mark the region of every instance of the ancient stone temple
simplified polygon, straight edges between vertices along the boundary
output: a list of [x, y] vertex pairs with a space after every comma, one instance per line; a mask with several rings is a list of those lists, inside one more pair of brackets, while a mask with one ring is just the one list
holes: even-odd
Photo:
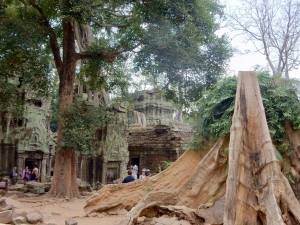
[[[77, 152], [77, 177], [93, 185], [99, 182], [103, 184], [110, 183], [126, 176], [126, 168], [128, 164], [136, 164], [141, 168], [149, 168], [153, 174], [159, 171], [159, 166], [162, 166], [162, 161], [174, 161], [184, 152], [183, 147], [188, 141], [192, 134], [191, 128], [187, 124], [177, 122], [172, 118], [176, 110], [171, 103], [167, 102], [160, 94], [159, 90], [136, 92], [133, 96], [136, 102], [134, 109], [136, 110], [127, 113], [126, 107], [121, 104], [111, 104], [108, 96], [104, 90], [97, 91], [93, 91], [87, 86], [76, 83], [74, 91], [74, 102], [84, 102], [88, 105], [105, 107], [106, 116], [110, 118], [106, 123], [104, 127], [99, 129], [96, 134], [97, 149], [96, 156], [87, 155]], [[11, 117], [9, 113], [5, 110], [0, 110], [0, 177], [8, 175], [13, 166], [17, 166], [19, 176], [26, 165], [32, 170], [33, 165], [37, 165], [40, 170], [41, 176], [41, 181], [46, 181], [51, 176], [54, 163], [55, 143], [55, 135], [50, 129], [51, 112], [50, 109], [50, 100], [41, 98], [37, 96], [31, 91], [20, 85], [18, 77], [9, 81], [20, 87], [19, 90], [23, 97], [24, 105], [23, 118], [18, 120]]]
[[166, 162], [175, 161], [184, 151], [184, 147], [191, 138], [193, 134], [192, 130], [188, 124], [179, 122], [173, 119], [177, 109], [171, 103], [166, 101], [161, 94], [161, 90], [155, 89], [148, 91], [142, 91], [136, 92], [132, 95], [135, 100], [134, 111], [128, 113], [129, 115], [130, 128], [128, 140], [129, 159], [129, 164], [132, 165], [137, 164], [141, 173], [141, 168], [145, 168], [150, 169], [151, 173], [158, 173], [164, 164], [163, 161], [168, 161]]
[[105, 127], [98, 130], [96, 134], [98, 149], [95, 157], [85, 155], [78, 153], [77, 162], [77, 177], [94, 185], [98, 182], [103, 183], [101, 184], [111, 183], [115, 180], [122, 178], [126, 175], [126, 168], [129, 157], [127, 138], [129, 132], [127, 115], [125, 106], [121, 104], [111, 104], [105, 90], [97, 91], [91, 91], [88, 87], [78, 84], [75, 89], [75, 101], [80, 102], [84, 101], [87, 104], [94, 106], [104, 106], [106, 109], [106, 116], [110, 118], [106, 123]]
[[50, 177], [51, 168], [50, 167], [54, 152], [54, 136], [49, 126], [51, 117], [50, 104], [50, 100], [38, 97], [33, 92], [26, 89], [26, 87], [20, 85], [18, 77], [8, 80], [17, 86], [20, 86], [19, 91], [22, 95], [22, 99], [24, 104], [23, 119], [16, 119], [10, 116], [10, 114], [4, 109], [0, 109], [0, 176], [4, 176], [8, 175], [12, 168], [16, 165], [18, 174], [20, 175], [23, 168], [27, 165], [31, 170], [35, 164], [40, 170], [40, 177], [42, 181], [46, 180], [46, 176]]

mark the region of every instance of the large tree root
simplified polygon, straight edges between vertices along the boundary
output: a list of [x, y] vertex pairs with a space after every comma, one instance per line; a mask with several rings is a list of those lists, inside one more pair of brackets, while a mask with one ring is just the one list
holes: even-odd
[[[280, 165], [275, 155], [267, 124], [256, 75], [249, 72], [241, 72], [239, 75], [235, 109], [230, 135], [228, 171], [226, 165], [218, 162], [220, 158], [225, 159], [221, 151], [216, 151], [215, 147], [209, 152], [199, 164], [193, 175], [181, 186], [175, 190], [171, 191], [152, 192], [143, 198], [127, 215], [120, 223], [120, 225], [129, 225], [134, 224], [138, 216], [146, 214], [153, 209], [166, 208], [162, 205], [169, 205], [168, 210], [173, 205], [179, 206], [182, 205], [193, 209], [192, 210], [173, 208], [174, 214], [180, 211], [194, 224], [202, 224], [201, 220], [206, 217], [198, 213], [198, 219], [195, 219], [197, 206], [211, 205], [215, 201], [225, 197], [225, 202], [223, 220], [223, 224], [228, 225], [242, 224], [257, 225], [279, 225], [284, 224], [293, 225], [300, 224], [300, 205], [293, 192], [288, 181], [281, 172]], [[224, 184], [226, 179], [226, 189]]]
[[[275, 155], [275, 150], [271, 140], [262, 103], [257, 79], [255, 74], [251, 72], [240, 72], [238, 82], [235, 107], [230, 134], [230, 142], [228, 137], [222, 137], [200, 162], [190, 177], [171, 189], [165, 182], [160, 187], [159, 191], [152, 191], [144, 197], [133, 207], [118, 225], [133, 225], [139, 216], [145, 215], [149, 217], [159, 215], [163, 213], [170, 214], [187, 219], [193, 224], [255, 225], [300, 225], [300, 205], [287, 179], [281, 171], [281, 166]], [[105, 190], [101, 194], [106, 194], [108, 198], [101, 198], [105, 200], [115, 199], [114, 206], [128, 200], [124, 194], [119, 200], [112, 197], [116, 194]], [[123, 186], [130, 198], [136, 198], [139, 194], [134, 193], [134, 189]], [[229, 145], [229, 157], [227, 157], [226, 150]], [[170, 182], [167, 172], [164, 177]], [[103, 207], [100, 211], [107, 208]]]
[[[200, 162], [191, 177], [181, 186], [174, 190], [167, 191], [151, 192], [142, 199], [139, 202], [118, 225], [125, 225], [134, 224], [139, 216], [156, 216], [159, 211], [159, 207], [171, 205], [184, 206], [191, 208], [189, 209], [184, 208], [181, 213], [192, 222], [198, 225], [200, 221], [204, 221], [204, 219], [197, 216], [195, 216], [196, 211], [192, 209], [203, 208], [213, 205], [215, 201], [224, 197], [227, 174], [227, 157], [224, 152], [228, 145], [229, 137], [224, 137], [219, 139], [219, 140], [204, 158]], [[180, 209], [177, 208], [174, 212], [174, 215], [179, 214]]]
[[193, 173], [201, 159], [201, 155], [198, 151], [188, 150], [173, 164], [168, 168], [162, 172], [155, 176], [146, 179], [140, 180], [125, 184], [121, 184], [107, 185], [105, 186], [87, 200], [87, 203], [84, 209], [88, 215], [94, 212], [106, 212], [119, 210], [124, 209], [129, 210], [133, 207], [149, 192], [161, 190], [170, 190], [175, 189], [183, 184]]

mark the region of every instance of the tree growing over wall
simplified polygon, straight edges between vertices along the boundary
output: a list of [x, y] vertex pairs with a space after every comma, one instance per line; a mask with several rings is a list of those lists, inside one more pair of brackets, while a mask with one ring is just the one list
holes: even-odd
[[[236, 89], [236, 95], [230, 133], [219, 138], [206, 154], [195, 167], [196, 157], [191, 154], [191, 150], [187, 151], [182, 157], [166, 170], [164, 175], [158, 175], [151, 178], [126, 184], [107, 186], [89, 199], [85, 208], [87, 213], [108, 211], [112, 209], [121, 208], [131, 209], [118, 225], [131, 225], [135, 224], [139, 216], [150, 216], [165, 214], [187, 219], [192, 224], [218, 224], [231, 225], [236, 224], [269, 225], [300, 224], [300, 205], [282, 168], [282, 164], [275, 154], [275, 150], [267, 124], [267, 117], [263, 105], [263, 99], [260, 94], [260, 89], [257, 78], [254, 72], [240, 72]], [[137, 193], [130, 196], [131, 201], [119, 201], [117, 197], [123, 195], [134, 187]], [[298, 146], [299, 140], [299, 131], [290, 129], [294, 135], [289, 135], [289, 140]], [[154, 190], [141, 197], [141, 191], [145, 185], [152, 185]], [[182, 168], [194, 170], [188, 175]], [[295, 153], [298, 148], [292, 148]], [[165, 178], [159, 182], [161, 177]]]
[[[192, 34], [177, 42], [197, 49], [201, 47], [202, 42], [200, 37], [206, 37], [210, 32], [214, 32], [213, 25], [216, 17], [219, 13], [220, 6], [217, 2], [209, 0], [197, 1], [193, 0], [185, 1], [166, 1], [162, 0], [146, 1], [118, 0], [109, 1], [83, 0], [76, 1], [70, 0], [59, 1], [55, 0], [48, 1], [28, 0], [12, 1], [2, 1], [0, 14], [1, 46], [0, 54], [1, 74], [1, 85], [5, 86], [9, 77], [18, 75], [33, 86], [33, 90], [46, 90], [51, 69], [55, 68], [59, 78], [59, 90], [58, 97], [59, 107], [58, 111], [62, 119], [68, 112], [68, 106], [72, 104], [75, 78], [76, 74], [84, 80], [89, 83], [90, 87], [99, 89], [110, 81], [113, 85], [118, 83], [123, 75], [121, 64], [128, 56], [129, 52], [141, 50], [148, 45], [152, 37], [150, 28], [163, 21], [169, 21], [169, 27], [175, 30], [187, 28], [185, 32]], [[66, 148], [61, 144], [64, 133], [64, 123], [63, 118], [58, 125], [58, 135], [53, 182], [48, 196], [63, 196], [71, 199], [79, 196], [76, 183], [75, 148]], [[92, 29], [95, 40], [93, 44], [87, 46], [84, 52], [76, 48], [84, 44], [85, 38], [78, 38], [81, 44], [76, 44], [75, 33], [83, 31], [82, 35], [90, 35], [87, 29], [75, 29], [79, 27], [84, 28], [85, 24]], [[77, 66], [78, 60], [82, 62], [79, 72]], [[182, 56], [189, 49], [181, 48]], [[205, 28], [205, 33], [200, 33], [201, 28]], [[167, 37], [163, 37], [167, 43]]]
[[231, 18], [231, 25], [233, 29], [243, 35], [246, 41], [250, 41], [254, 44], [256, 51], [264, 55], [272, 71], [273, 76], [282, 76], [289, 77], [289, 71], [298, 68], [300, 61], [300, 28], [299, 24], [300, 16], [300, 3], [296, 0], [287, 0], [283, 1], [277, 0], [239, 0], [240, 5], [227, 15]]

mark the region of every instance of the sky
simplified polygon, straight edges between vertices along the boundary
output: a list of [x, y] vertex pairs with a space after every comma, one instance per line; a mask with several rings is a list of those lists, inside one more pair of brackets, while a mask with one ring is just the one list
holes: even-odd
[[[253, 52], [254, 48], [252, 44], [250, 43], [243, 43], [243, 40], [241, 36], [234, 37], [232, 32], [228, 31], [228, 29], [224, 29], [219, 32], [227, 33], [230, 38], [232, 39], [231, 42], [234, 48], [238, 49], [240, 53], [241, 52], [245, 52], [250, 49], [250, 52], [246, 54], [247, 53], [241, 54], [237, 53], [231, 58], [229, 66], [229, 74], [232, 75], [237, 74], [239, 70], [240, 71], [249, 71], [253, 70], [254, 66], [257, 65], [264, 66], [268, 67], [267, 61], [264, 55], [263, 55], [259, 53], [255, 53]], [[235, 7], [239, 4], [239, 0], [221, 0], [221, 3], [226, 5], [226, 7], [234, 8]], [[289, 74], [290, 78], [296, 78], [300, 79], [300, 69], [292, 71], [291, 70]]]

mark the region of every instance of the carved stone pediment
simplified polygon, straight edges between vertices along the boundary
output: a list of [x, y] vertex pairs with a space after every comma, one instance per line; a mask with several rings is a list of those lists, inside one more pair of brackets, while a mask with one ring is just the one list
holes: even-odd
[[26, 152], [26, 158], [31, 159], [39, 159], [39, 160], [43, 159], [43, 153], [41, 152]]

